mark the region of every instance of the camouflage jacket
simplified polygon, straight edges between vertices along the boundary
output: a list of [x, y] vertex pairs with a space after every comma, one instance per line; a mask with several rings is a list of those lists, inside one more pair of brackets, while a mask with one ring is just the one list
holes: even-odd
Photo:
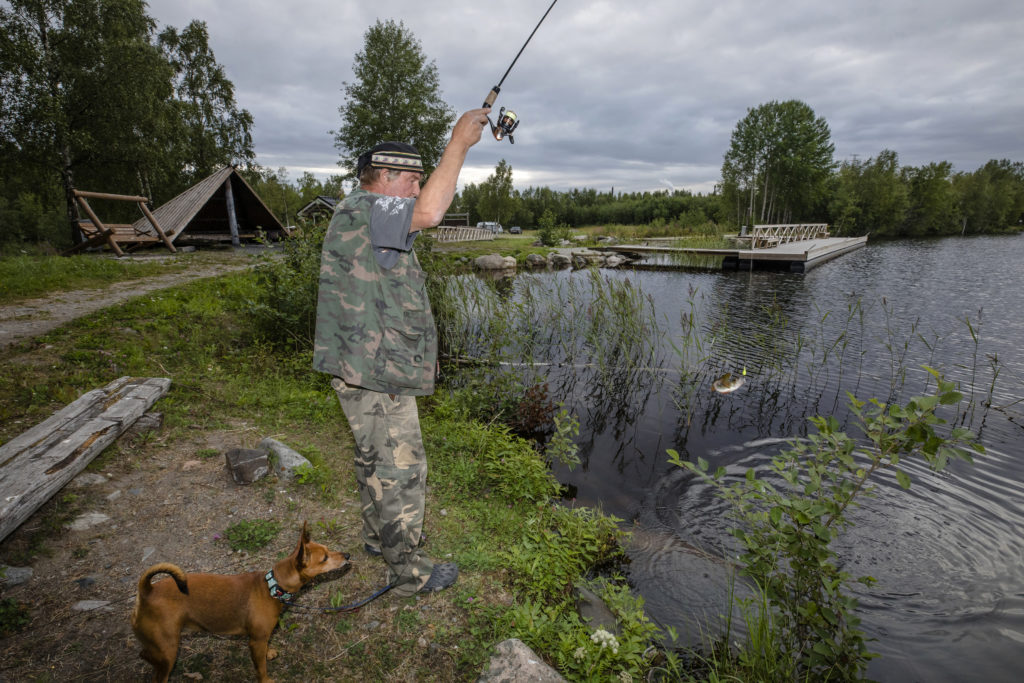
[[[375, 204], [384, 197], [358, 189], [338, 205], [325, 236], [321, 257], [313, 365], [316, 370], [341, 378], [348, 384], [384, 393], [410, 395], [428, 395], [434, 391], [434, 374], [437, 355], [437, 334], [425, 286], [425, 276], [412, 249], [377, 249], [381, 252], [391, 252], [385, 262], [395, 261], [390, 268], [380, 266], [371, 240], [370, 223]], [[413, 202], [394, 202], [389, 202], [392, 216], [404, 211], [411, 213]], [[407, 230], [410, 219], [400, 214]]]

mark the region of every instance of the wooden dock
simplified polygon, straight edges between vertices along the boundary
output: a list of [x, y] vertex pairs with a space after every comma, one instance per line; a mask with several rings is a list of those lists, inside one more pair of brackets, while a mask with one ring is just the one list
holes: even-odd
[[603, 251], [612, 251], [640, 259], [646, 254], [661, 254], [682, 253], [723, 257], [722, 270], [781, 270], [797, 273], [804, 273], [819, 265], [844, 254], [865, 247], [867, 236], [846, 238], [827, 237], [787, 242], [763, 248], [708, 249], [642, 245], [621, 245], [596, 248]]

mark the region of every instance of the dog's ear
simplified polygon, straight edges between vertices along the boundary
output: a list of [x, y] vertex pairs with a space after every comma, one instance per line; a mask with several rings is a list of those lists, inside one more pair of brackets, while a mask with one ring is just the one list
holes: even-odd
[[295, 555], [297, 566], [301, 567], [305, 565], [305, 547], [310, 541], [307, 525], [305, 520], [296, 549], [293, 554]]

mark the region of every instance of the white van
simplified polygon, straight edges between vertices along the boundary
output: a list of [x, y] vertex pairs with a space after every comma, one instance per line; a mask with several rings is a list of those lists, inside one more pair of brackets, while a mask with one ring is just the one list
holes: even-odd
[[479, 221], [476, 226], [478, 228], [490, 230], [493, 234], [499, 234], [503, 232], [503, 229], [500, 223], [496, 222], [486, 221]]

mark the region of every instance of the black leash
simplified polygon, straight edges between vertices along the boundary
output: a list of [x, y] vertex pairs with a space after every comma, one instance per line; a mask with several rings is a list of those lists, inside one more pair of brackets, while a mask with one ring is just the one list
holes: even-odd
[[391, 583], [364, 599], [344, 606], [336, 607], [311, 607], [298, 604], [292, 601], [280, 600], [283, 604], [300, 609], [324, 613], [341, 612], [345, 613], [358, 611], [362, 607], [384, 594], [394, 587], [396, 583]]

